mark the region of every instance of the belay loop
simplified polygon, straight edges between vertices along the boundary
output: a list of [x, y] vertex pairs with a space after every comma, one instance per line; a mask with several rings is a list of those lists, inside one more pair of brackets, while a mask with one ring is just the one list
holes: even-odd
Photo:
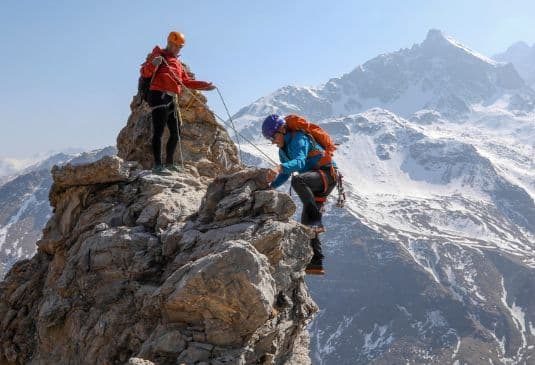
[[345, 205], [346, 196], [343, 185], [343, 176], [339, 170], [338, 169], [337, 177], [337, 181], [338, 199], [336, 205], [339, 208], [343, 208]]

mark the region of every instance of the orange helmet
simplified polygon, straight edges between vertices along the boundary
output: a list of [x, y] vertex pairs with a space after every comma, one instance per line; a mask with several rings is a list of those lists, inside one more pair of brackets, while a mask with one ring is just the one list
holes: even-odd
[[168, 42], [173, 44], [177, 46], [181, 46], [185, 44], [185, 38], [183, 34], [179, 32], [173, 31], [169, 33], [167, 40]]

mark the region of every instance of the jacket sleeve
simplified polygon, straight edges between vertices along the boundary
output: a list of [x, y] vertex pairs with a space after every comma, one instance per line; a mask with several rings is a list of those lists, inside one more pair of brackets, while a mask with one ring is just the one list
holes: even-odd
[[186, 70], [182, 69], [182, 71], [181, 80], [184, 85], [185, 86], [191, 89], [202, 90], [206, 89], [210, 84], [209, 82], [195, 80], [191, 78]]
[[302, 170], [305, 166], [308, 153], [310, 147], [310, 143], [304, 134], [298, 132], [290, 142], [288, 149], [289, 154], [292, 159], [288, 161], [281, 164], [284, 174], [290, 175], [294, 172]]
[[[289, 174], [279, 173], [275, 179], [270, 185], [271, 188], [277, 188], [286, 182], [290, 176]], [[284, 163], [284, 162], [288, 161], [288, 159], [285, 153], [280, 149], [279, 150], [279, 157], [280, 161]]]
[[276, 177], [276, 178], [270, 185], [270, 187], [275, 189], [282, 185], [288, 180], [290, 176], [289, 174], [281, 173]]

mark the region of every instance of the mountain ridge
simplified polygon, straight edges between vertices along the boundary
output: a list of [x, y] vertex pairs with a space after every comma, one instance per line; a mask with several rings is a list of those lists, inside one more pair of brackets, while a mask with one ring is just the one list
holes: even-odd
[[[510, 64], [500, 63], [471, 50], [438, 30], [430, 30], [425, 40], [420, 44], [394, 52], [380, 55], [366, 62], [338, 78], [332, 78], [318, 87], [303, 87], [285, 86], [270, 94], [239, 110], [233, 117], [240, 128], [256, 120], [255, 116], [261, 114], [279, 113], [284, 114], [305, 112], [306, 116], [315, 121], [335, 116], [359, 113], [376, 106], [387, 109], [406, 117], [422, 109], [431, 109], [442, 113], [451, 118], [463, 118], [472, 111], [472, 104], [490, 106], [500, 98], [504, 99], [508, 109], [520, 111], [532, 111], [535, 104], [535, 92], [527, 87], [514, 68]], [[249, 136], [254, 135], [258, 128], [243, 131]]]
[[[267, 114], [297, 113], [322, 126], [339, 144], [335, 159], [346, 180], [347, 208], [339, 212], [331, 203], [326, 212], [327, 232], [323, 239], [327, 274], [325, 282], [308, 278], [308, 284], [321, 309], [310, 328], [312, 357], [316, 364], [392, 364], [401, 359], [418, 363], [478, 363], [523, 364], [533, 356], [535, 317], [534, 288], [530, 283], [534, 277], [535, 182], [532, 141], [535, 136], [533, 92], [522, 80], [511, 64], [499, 63], [477, 53], [437, 31], [431, 31], [423, 43], [372, 59], [351, 72], [315, 88], [286, 86], [242, 109], [235, 117], [240, 133], [261, 145], [264, 151], [276, 160], [276, 149], [266, 144], [260, 135], [260, 124]], [[437, 99], [428, 98], [432, 93], [421, 93], [422, 86], [439, 91]], [[360, 90], [384, 97], [358, 99]], [[242, 149], [257, 158], [262, 158], [253, 148], [242, 145]], [[422, 64], [410, 76], [411, 64]]]
[[52, 184], [51, 168], [55, 165], [62, 165], [69, 163], [76, 165], [95, 161], [107, 155], [116, 155], [116, 147], [108, 147], [103, 149], [72, 155], [61, 153], [55, 154], [22, 170], [8, 181], [0, 185], [0, 203], [3, 208], [0, 214], [0, 278], [2, 278], [15, 261], [33, 256], [36, 249], [35, 243], [41, 236], [43, 227], [52, 213], [52, 209], [48, 200], [48, 192]]
[[513, 44], [505, 51], [493, 56], [494, 59], [504, 62], [508, 62], [512, 63], [529, 85], [535, 90], [535, 43], [531, 47], [525, 42], [521, 41]]

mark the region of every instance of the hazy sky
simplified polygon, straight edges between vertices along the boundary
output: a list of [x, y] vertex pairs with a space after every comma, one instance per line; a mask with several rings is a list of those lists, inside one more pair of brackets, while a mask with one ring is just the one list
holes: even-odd
[[[90, 149], [113, 144], [129, 113], [129, 104], [136, 91], [139, 65], [155, 44], [163, 44], [170, 29], [184, 32], [188, 42], [181, 55], [196, 74], [198, 79], [212, 81], [220, 87], [232, 112], [285, 84], [316, 85], [347, 72], [378, 54], [397, 50], [422, 41], [430, 28], [438, 28], [472, 48], [488, 55], [503, 51], [514, 42], [523, 40], [531, 44], [535, 43], [533, 20], [535, 0], [406, 1], [382, 0], [365, 1], [349, 0], [325, 1], [301, 0], [277, 0], [265, 1], [241, 0], [137, 1], [133, 0], [81, 1], [46, 1], [1, 0], [0, 5], [0, 42], [2, 49], [0, 60], [0, 157], [28, 157], [36, 153], [75, 147]], [[219, 113], [223, 113], [222, 105], [213, 91], [209, 96], [210, 105]]]

